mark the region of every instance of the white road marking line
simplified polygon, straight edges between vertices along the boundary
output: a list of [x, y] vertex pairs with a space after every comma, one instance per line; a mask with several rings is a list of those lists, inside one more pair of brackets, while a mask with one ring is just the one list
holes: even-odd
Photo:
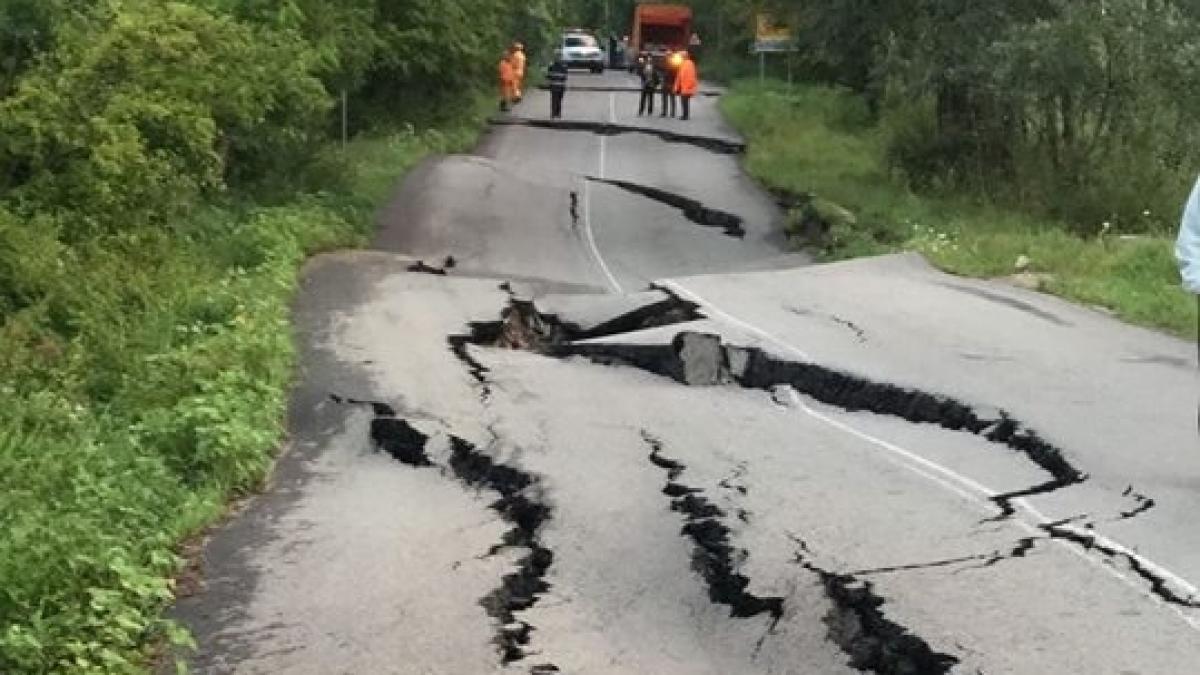
[[[991, 499], [1000, 493], [968, 477], [894, 444], [890, 443], [816, 411], [805, 403], [793, 388], [790, 393], [794, 403], [806, 414], [818, 421], [883, 449], [912, 463], [900, 462], [901, 465], [952, 492], [966, 499], [995, 507]], [[706, 299], [676, 281], [666, 280], [655, 283], [705, 308], [712, 318], [719, 318], [809, 362], [815, 362], [808, 354], [766, 331], [722, 310]], [[1170, 609], [1192, 629], [1200, 633], [1200, 617], [1168, 603], [1144, 588], [1145, 581], [1122, 573], [1104, 560], [1091, 555], [1068, 542], [1053, 538], [1052, 541], [1158, 604]], [[1195, 585], [1163, 566], [1137, 553], [1132, 549], [1116, 541], [1089, 530], [1088, 535], [1104, 546], [1136, 560], [1146, 568], [1175, 585], [1186, 594], [1195, 596], [1200, 592]], [[1012, 502], [1034, 520], [1036, 525], [1023, 520], [1009, 521], [1031, 534], [1048, 535], [1042, 527], [1055, 522], [1022, 498]]]
[[[625, 292], [613, 273], [602, 255], [596, 242], [591, 221], [590, 180], [585, 176], [581, 178], [583, 185], [583, 217], [585, 237], [589, 246], [591, 254], [603, 272], [609, 285], [615, 292], [620, 294]], [[606, 171], [606, 136], [599, 135], [598, 179], [604, 180]], [[615, 95], [610, 93], [610, 118], [615, 121]]]
[[609, 122], [615, 124], [617, 120], [615, 104], [615, 93], [610, 93], [609, 98]]
[[591, 253], [603, 272], [611, 288], [618, 294], [624, 293], [624, 290], [613, 274], [600, 252], [594, 236], [590, 215], [591, 211], [590, 200], [590, 181], [585, 178], [582, 181], [583, 200], [584, 204], [583, 217], [585, 237], [589, 246]]

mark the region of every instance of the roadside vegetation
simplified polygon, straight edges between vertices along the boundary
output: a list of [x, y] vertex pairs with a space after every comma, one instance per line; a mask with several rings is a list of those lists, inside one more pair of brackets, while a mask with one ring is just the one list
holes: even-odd
[[[826, 261], [907, 250], [918, 251], [948, 273], [1002, 279], [1111, 311], [1124, 320], [1186, 336], [1196, 335], [1195, 300], [1180, 288], [1169, 219], [1125, 234], [1111, 227], [1092, 235], [1080, 233], [1072, 223], [956, 190], [916, 192], [886, 158], [888, 131], [870, 116], [863, 101], [843, 88], [740, 80], [722, 103], [728, 117], [749, 139], [746, 169], [766, 186], [795, 201], [789, 225], [798, 245], [815, 246]], [[814, 240], [804, 228], [806, 219], [821, 219], [821, 232]]]
[[1191, 337], [1196, 333], [1196, 304], [1180, 287], [1171, 247], [1184, 200], [1200, 168], [1200, 40], [1200, 6], [1190, 2], [1122, 0], [1101, 3], [1061, 0], [982, 4], [909, 0], [887, 4], [780, 0], [776, 10], [794, 20], [800, 45], [795, 67], [800, 84], [740, 79], [722, 105], [751, 143], [747, 166], [758, 179], [794, 200], [792, 230], [833, 259], [897, 250], [918, 250], [950, 273], [1001, 278], [1110, 310], [1125, 320]]
[[[180, 542], [220, 516], [229, 498], [259, 487], [282, 440], [281, 420], [294, 360], [288, 311], [300, 264], [314, 252], [361, 244], [369, 234], [372, 212], [405, 170], [430, 153], [465, 150], [475, 142], [490, 99], [490, 77], [501, 48], [519, 31], [530, 44], [544, 43], [552, 20], [545, 4], [496, 0], [453, 0], [437, 3], [342, 0], [245, 1], [221, 0], [8, 0], [0, 5], [0, 533], [0, 673], [141, 673], [164, 641], [187, 644], [187, 635], [160, 617], [172, 598]], [[341, 148], [338, 100], [346, 92], [354, 140]]]

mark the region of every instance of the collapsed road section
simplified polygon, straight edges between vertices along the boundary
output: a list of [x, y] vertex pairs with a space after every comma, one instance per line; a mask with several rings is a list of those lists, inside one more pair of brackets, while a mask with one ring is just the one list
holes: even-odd
[[[769, 391], [785, 385], [822, 403], [851, 412], [867, 412], [899, 418], [909, 422], [932, 424], [948, 430], [970, 433], [1021, 454], [1050, 475], [1051, 481], [1027, 489], [995, 496], [994, 502], [1004, 518], [1013, 514], [1012, 501], [1019, 497], [1050, 492], [1084, 482], [1087, 475], [1072, 465], [1061, 450], [1003, 410], [988, 416], [969, 404], [941, 395], [879, 382], [811, 363], [780, 359], [759, 348], [745, 348], [724, 344], [720, 336], [689, 331], [679, 332], [669, 345], [623, 343], [576, 340], [619, 335], [612, 332], [584, 337], [562, 325], [556, 316], [540, 313], [532, 301], [514, 301], [502, 313], [502, 321], [472, 323], [469, 341], [479, 345], [530, 350], [558, 358], [581, 356], [599, 364], [629, 366], [667, 377], [690, 386], [710, 386], [728, 384]], [[619, 316], [609, 323], [613, 328], [635, 328]], [[687, 317], [698, 317], [698, 310], [692, 304]], [[676, 306], [684, 301], [672, 297]]]

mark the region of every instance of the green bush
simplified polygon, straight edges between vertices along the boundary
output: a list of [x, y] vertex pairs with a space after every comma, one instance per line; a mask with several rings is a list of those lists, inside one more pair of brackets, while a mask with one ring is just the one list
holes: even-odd
[[[41, 301], [11, 314], [0, 331], [6, 367], [0, 385], [0, 491], [0, 511], [7, 536], [0, 541], [0, 576], [7, 580], [0, 594], [0, 670], [7, 672], [123, 672], [137, 670], [138, 650], [153, 636], [173, 633], [157, 616], [172, 594], [167, 579], [178, 563], [170, 551], [177, 540], [213, 513], [226, 491], [251, 489], [264, 475], [278, 439], [293, 356], [287, 311], [298, 264], [311, 250], [356, 241], [359, 228], [329, 209], [311, 205], [251, 212], [220, 229], [205, 228], [190, 236], [147, 235], [130, 242], [111, 237], [84, 248], [75, 261], [78, 268], [45, 281]], [[247, 241], [247, 232], [255, 232], [258, 263], [247, 268], [209, 251], [227, 251], [230, 244]], [[69, 339], [48, 322], [48, 308], [69, 318]]]
[[[781, 84], [738, 83], [720, 104], [749, 142], [745, 165], [758, 180], [800, 202], [786, 226], [794, 230], [816, 216], [829, 227], [817, 251], [828, 260], [903, 250], [916, 250], [950, 273], [983, 277], [1011, 277], [1019, 257], [1028, 257], [1040, 288], [1077, 301], [1108, 308], [1123, 319], [1192, 337], [1196, 330], [1196, 301], [1180, 288], [1170, 235], [1154, 234], [1132, 239], [1118, 235], [1120, 223], [1113, 220], [1103, 236], [1085, 236], [1065, 221], [1055, 219], [985, 199], [940, 182], [921, 193], [913, 193], [908, 178], [890, 171], [887, 157], [898, 128], [920, 128], [920, 104], [913, 104], [917, 114], [911, 127], [886, 118], [879, 125], [861, 124], [861, 101], [841, 89], [809, 85], [789, 88]], [[1143, 215], [1139, 228], [1156, 232], [1159, 217]], [[914, 144], [922, 141], [921, 133], [911, 133]], [[854, 218], [839, 212], [844, 207]]]
[[319, 81], [310, 74], [304, 44], [290, 35], [259, 30], [181, 2], [134, 1], [109, 16], [90, 16], [63, 30], [60, 47], [21, 80], [13, 94], [0, 103], [0, 166], [11, 167], [0, 178], [0, 191], [7, 189], [23, 213], [59, 213], [66, 227], [64, 234], [73, 239], [148, 224], [161, 225], [186, 214], [198, 196], [222, 191], [229, 175], [255, 175], [267, 168], [278, 169], [311, 149], [330, 102]]

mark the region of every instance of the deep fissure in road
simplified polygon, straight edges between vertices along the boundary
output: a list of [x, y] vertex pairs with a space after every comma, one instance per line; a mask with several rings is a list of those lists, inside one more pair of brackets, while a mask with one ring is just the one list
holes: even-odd
[[[499, 629], [494, 641], [505, 664], [526, 659], [533, 626], [517, 618], [515, 613], [532, 608], [550, 587], [544, 576], [554, 560], [554, 553], [542, 543], [539, 537], [540, 529], [551, 518], [551, 509], [541, 496], [538, 479], [526, 472], [497, 462], [468, 442], [452, 435], [449, 465], [454, 475], [467, 486], [487, 488], [500, 494], [500, 498], [489, 506], [514, 527], [503, 536], [502, 544], [493, 547], [489, 554], [494, 554], [506, 548], [522, 548], [530, 551], [517, 562], [517, 571], [503, 577], [501, 585], [480, 603], [497, 622]], [[537, 672], [553, 672], [549, 663], [535, 666]]]
[[699, 225], [721, 229], [729, 237], [743, 239], [746, 235], [744, 221], [740, 216], [720, 210], [709, 208], [699, 201], [673, 192], [624, 180], [606, 179], [588, 176], [590, 181], [613, 186], [673, 207], [679, 209], [687, 219]]
[[492, 126], [520, 126], [560, 131], [587, 132], [605, 136], [612, 136], [635, 133], [654, 136], [668, 142], [692, 145], [718, 154], [735, 155], [745, 153], [745, 144], [740, 142], [716, 138], [677, 133], [668, 130], [649, 127], [641, 127], [583, 120], [551, 120], [508, 117], [496, 117], [488, 121]]
[[863, 582], [851, 575], [832, 573], [811, 562], [807, 546], [799, 540], [800, 549], [796, 552], [794, 562], [819, 578], [832, 605], [824, 620], [830, 641], [839, 646], [850, 659], [850, 665], [858, 670], [886, 675], [940, 675], [949, 672], [960, 660], [955, 656], [935, 651], [929, 644], [906, 628], [888, 619], [881, 609], [887, 601], [874, 593], [874, 586], [870, 581]]
[[[448, 467], [453, 476], [468, 487], [494, 491], [501, 497], [488, 506], [513, 526], [487, 554], [494, 555], [506, 549], [523, 549], [529, 552], [516, 561], [516, 571], [502, 577], [500, 586], [480, 600], [480, 604], [497, 623], [497, 633], [493, 640], [502, 662], [508, 664], [525, 659], [534, 626], [517, 618], [516, 613], [532, 608], [550, 587], [544, 576], [554, 560], [554, 553], [542, 543], [539, 536], [541, 528], [551, 518], [551, 509], [541, 495], [539, 479], [531, 474], [496, 461], [463, 438], [450, 435]], [[427, 453], [429, 437], [398, 416], [391, 405], [331, 395], [337, 403], [369, 406], [375, 414], [370, 427], [370, 438], [377, 447], [405, 465], [420, 468], [436, 466]], [[530, 672], [543, 673], [559, 672], [554, 664], [538, 664]], [[479, 377], [485, 380], [486, 369], [480, 364], [478, 368]], [[460, 349], [473, 364], [479, 363], [469, 358], [465, 345]]]
[[730, 543], [731, 531], [722, 521], [728, 515], [705, 497], [702, 490], [689, 487], [678, 482], [686, 467], [682, 464], [663, 455], [662, 441], [643, 431], [642, 436], [651, 449], [648, 461], [667, 472], [668, 480], [662, 492], [671, 498], [671, 509], [684, 515], [687, 520], [680, 533], [690, 538], [694, 545], [692, 567], [706, 582], [711, 602], [730, 607], [730, 616], [736, 618], [750, 618], [766, 613], [772, 618], [771, 630], [783, 616], [783, 597], [761, 597], [745, 591], [750, 584], [750, 579], [737, 571], [735, 560], [743, 560], [749, 553], [743, 549], [737, 549]]

